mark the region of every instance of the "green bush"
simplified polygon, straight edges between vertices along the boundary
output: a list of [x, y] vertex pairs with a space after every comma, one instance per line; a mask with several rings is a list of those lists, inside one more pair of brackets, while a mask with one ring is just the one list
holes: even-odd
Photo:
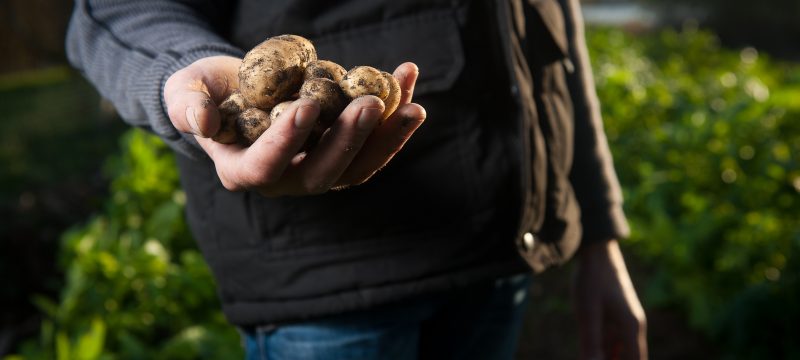
[[626, 199], [626, 207], [633, 233], [626, 243], [652, 269], [644, 290], [646, 306], [683, 306], [692, 324], [713, 336], [728, 355], [738, 358], [775, 358], [800, 357], [799, 309], [800, 201], [800, 66], [774, 61], [749, 48], [737, 52], [720, 48], [716, 38], [709, 33], [690, 30], [634, 38], [619, 31], [593, 29], [588, 34], [608, 136]]
[[104, 212], [63, 236], [60, 261], [66, 273], [65, 285], [58, 304], [39, 296], [34, 300], [48, 317], [42, 324], [40, 340], [27, 342], [21, 349], [22, 357], [31, 359], [226, 359], [243, 357], [238, 334], [222, 317], [213, 280], [187, 229], [183, 216], [185, 196], [179, 188], [175, 159], [159, 139], [138, 130], [127, 132], [122, 141], [123, 154], [109, 160], [108, 170], [112, 178], [111, 193]]

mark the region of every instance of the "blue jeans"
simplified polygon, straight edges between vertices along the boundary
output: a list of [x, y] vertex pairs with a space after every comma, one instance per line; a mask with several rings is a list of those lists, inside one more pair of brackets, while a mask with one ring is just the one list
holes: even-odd
[[526, 305], [531, 276], [526, 274], [499, 279], [492, 283], [462, 291], [428, 297], [401, 304], [385, 306], [371, 310], [349, 313], [301, 323], [277, 326], [263, 326], [243, 333], [247, 360], [265, 359], [274, 360], [298, 359], [309, 360], [369, 359], [384, 360], [439, 359], [512, 359], [516, 349], [517, 339]]

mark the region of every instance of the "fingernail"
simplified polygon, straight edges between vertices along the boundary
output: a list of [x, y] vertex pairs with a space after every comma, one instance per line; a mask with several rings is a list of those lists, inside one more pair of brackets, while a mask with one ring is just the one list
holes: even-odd
[[186, 117], [187, 121], [191, 128], [193, 133], [196, 135], [202, 136], [197, 120], [195, 109], [194, 107], [187, 107], [186, 110]]
[[419, 73], [419, 69], [416, 64], [412, 64], [414, 63], [410, 64], [412, 65], [410, 71], [408, 71], [408, 70], [403, 73], [404, 77], [407, 77], [411, 75], [418, 75]]
[[316, 125], [317, 112], [314, 107], [310, 106], [301, 106], [296, 110], [294, 122], [296, 128], [303, 129], [307, 129], [311, 128]]
[[382, 114], [382, 112], [380, 109], [372, 108], [363, 108], [360, 113], [358, 120], [358, 126], [363, 129], [370, 129], [374, 127], [377, 120]]

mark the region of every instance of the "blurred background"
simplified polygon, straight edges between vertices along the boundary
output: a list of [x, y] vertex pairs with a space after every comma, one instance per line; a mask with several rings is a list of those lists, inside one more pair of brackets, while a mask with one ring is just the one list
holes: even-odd
[[[596, 1], [584, 1], [588, 40], [608, 135], [624, 192], [633, 235], [622, 242], [629, 266], [647, 313], [651, 359], [800, 359], [800, 144], [800, 1], [794, 0], [660, 0]], [[0, 2], [0, 140], [0, 298], [0, 355], [8, 359], [147, 359], [242, 358], [238, 335], [222, 318], [210, 275], [188, 232], [182, 216], [185, 197], [179, 189], [173, 157], [156, 137], [126, 127], [86, 81], [66, 64], [63, 43], [72, 2], [53, 0], [7, 0]], [[577, 335], [569, 304], [570, 269], [569, 265], [539, 277], [530, 291], [533, 296], [518, 355], [520, 359], [576, 359]]]

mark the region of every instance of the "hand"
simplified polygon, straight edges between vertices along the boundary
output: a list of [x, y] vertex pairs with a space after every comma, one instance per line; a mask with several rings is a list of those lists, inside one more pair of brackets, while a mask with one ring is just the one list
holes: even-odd
[[575, 281], [574, 300], [580, 335], [580, 358], [585, 360], [616, 359], [647, 359], [646, 324], [645, 315], [628, 273], [617, 240], [588, 245], [581, 253]]
[[425, 110], [419, 105], [410, 103], [419, 71], [414, 63], [404, 63], [395, 70], [394, 75], [399, 81], [402, 91], [400, 106], [389, 119], [379, 125], [379, 120], [384, 108], [383, 102], [376, 97], [370, 96], [358, 98], [351, 102], [311, 151], [298, 153], [314, 127], [320, 106], [313, 100], [301, 99], [293, 102], [254, 144], [246, 148], [236, 144], [226, 145], [208, 139], [218, 131], [220, 123], [217, 107], [238, 85], [238, 69], [241, 59], [219, 56], [202, 59], [173, 74], [165, 84], [164, 96], [170, 118], [174, 126], [180, 131], [194, 134], [199, 144], [214, 162], [218, 176], [225, 187], [233, 191], [251, 189], [268, 196], [320, 194], [334, 188], [340, 188], [363, 183], [388, 163], [425, 119]]

